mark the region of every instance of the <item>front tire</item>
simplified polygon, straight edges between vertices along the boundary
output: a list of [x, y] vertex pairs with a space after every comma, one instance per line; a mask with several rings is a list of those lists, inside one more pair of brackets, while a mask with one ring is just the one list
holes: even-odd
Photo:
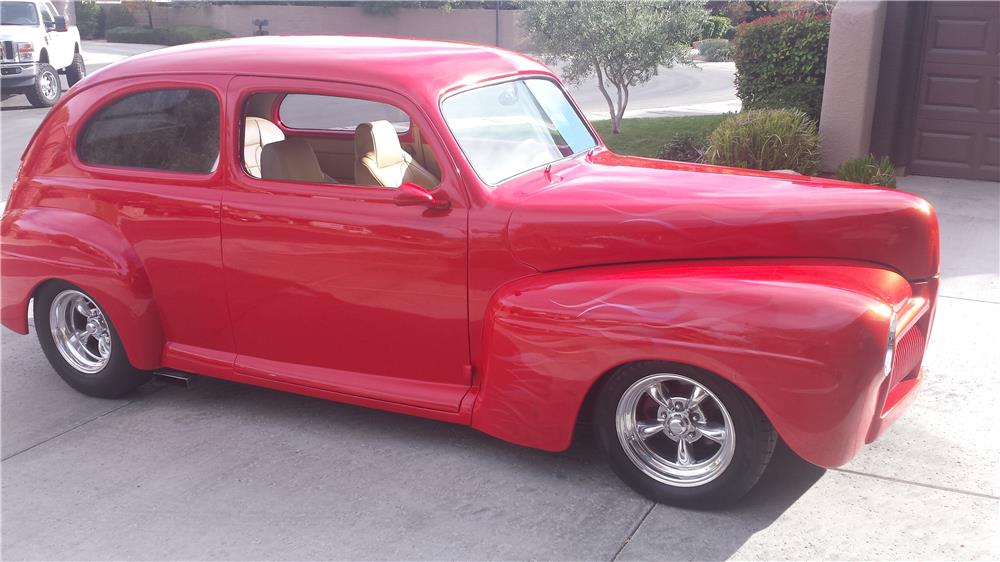
[[66, 76], [69, 87], [72, 87], [86, 76], [86, 67], [82, 56], [79, 52], [75, 52], [71, 65], [66, 68]]
[[34, 84], [25, 90], [25, 95], [32, 106], [40, 108], [50, 107], [56, 103], [61, 95], [61, 83], [57, 71], [50, 65], [46, 63], [39, 63]]
[[614, 471], [632, 488], [654, 501], [689, 508], [711, 508], [734, 502], [744, 496], [760, 478], [772, 455], [776, 441], [776, 432], [755, 403], [734, 385], [714, 375], [692, 367], [666, 362], [644, 361], [621, 367], [610, 376], [601, 389], [595, 407], [595, 429], [598, 441]]
[[110, 319], [94, 299], [79, 288], [64, 282], [49, 282], [37, 292], [34, 299], [34, 316], [37, 335], [45, 356], [61, 378], [76, 390], [86, 395], [103, 398], [116, 398], [128, 393], [151, 379], [151, 374], [136, 369], [129, 363], [123, 345]]

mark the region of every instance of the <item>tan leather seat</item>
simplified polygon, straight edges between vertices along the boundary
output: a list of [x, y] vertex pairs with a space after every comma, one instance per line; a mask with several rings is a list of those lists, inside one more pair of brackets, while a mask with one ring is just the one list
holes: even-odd
[[410, 182], [428, 189], [436, 187], [440, 180], [414, 161], [411, 156], [402, 150], [396, 131], [388, 121], [381, 120], [358, 125], [355, 132], [355, 181], [356, 185], [398, 188], [403, 182]]
[[264, 146], [261, 154], [260, 165], [261, 177], [265, 179], [273, 179], [319, 183], [332, 183], [331, 179], [323, 173], [316, 155], [311, 145], [305, 140], [298, 138], [289, 138], [282, 141], [271, 143]]
[[285, 136], [277, 126], [268, 120], [257, 117], [245, 117], [244, 146], [244, 161], [247, 172], [254, 177], [261, 178], [261, 153], [265, 145], [284, 140]]

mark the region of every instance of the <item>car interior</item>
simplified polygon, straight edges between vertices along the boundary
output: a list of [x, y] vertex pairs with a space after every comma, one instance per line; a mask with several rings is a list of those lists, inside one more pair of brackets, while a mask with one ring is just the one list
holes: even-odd
[[[406, 181], [431, 190], [439, 185], [440, 169], [431, 149], [422, 139], [419, 129], [397, 108], [374, 102], [329, 96], [303, 95], [293, 99], [291, 94], [263, 93], [251, 96], [244, 109], [244, 168], [250, 176], [265, 179], [390, 188], [397, 188]], [[295, 106], [286, 120], [282, 104], [294, 100]], [[331, 107], [341, 107], [335, 116], [329, 115]], [[355, 101], [364, 104], [355, 110], [350, 104]], [[326, 98], [340, 106], [328, 104]]]

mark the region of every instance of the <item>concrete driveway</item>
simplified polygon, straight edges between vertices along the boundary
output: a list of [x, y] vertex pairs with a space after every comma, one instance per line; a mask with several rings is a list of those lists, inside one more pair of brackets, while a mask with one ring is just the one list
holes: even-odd
[[[709, 512], [687, 511], [651, 503], [624, 486], [598, 458], [595, 445], [583, 431], [566, 454], [553, 454], [511, 446], [466, 428], [207, 379], [191, 390], [153, 384], [122, 400], [91, 399], [73, 392], [45, 362], [36, 340], [1, 329], [0, 448], [2, 479], [2, 558], [7, 559], [209, 559], [213, 560], [434, 559], [714, 560], [719, 559], [1000, 559], [998, 502], [1000, 354], [997, 338], [1000, 309], [1000, 185], [931, 178], [904, 178], [900, 187], [925, 195], [937, 208], [941, 219], [944, 282], [926, 365], [927, 382], [911, 410], [879, 441], [865, 449], [851, 464], [836, 470], [818, 470], [781, 447], [757, 488], [735, 508]], [[3, 106], [4, 175], [9, 146], [28, 141], [29, 126], [9, 127], [7, 104]]]
[[931, 199], [941, 215], [945, 283], [925, 367], [928, 381], [910, 411], [882, 438], [844, 468], [825, 471], [805, 463], [781, 447], [759, 486], [736, 508], [710, 512], [687, 511], [651, 503], [628, 489], [598, 460], [594, 444], [584, 431], [566, 454], [551, 454], [509, 445], [466, 428], [207, 379], [191, 390], [151, 384], [124, 400], [100, 400], [81, 396], [64, 385], [45, 361], [35, 339], [2, 331], [2, 554], [4, 559], [302, 559], [583, 559], [587, 560], [792, 559], [997, 559], [998, 500], [997, 495], [1000, 347], [996, 345], [1000, 300], [998, 252], [1000, 185], [930, 178], [906, 178], [901, 185]]

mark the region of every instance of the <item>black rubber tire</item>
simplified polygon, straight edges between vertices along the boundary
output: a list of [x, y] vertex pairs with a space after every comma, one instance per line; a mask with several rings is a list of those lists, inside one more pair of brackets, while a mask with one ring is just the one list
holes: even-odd
[[86, 76], [86, 66], [81, 54], [76, 51], [72, 63], [65, 70], [68, 86], [72, 87]]
[[[39, 63], [35, 81], [33, 85], [25, 89], [25, 95], [32, 106], [40, 108], [50, 107], [56, 103], [61, 96], [61, 80], [57, 71], [50, 65], [46, 63]], [[54, 97], [46, 97], [41, 88], [42, 77], [50, 72], [56, 85]]]
[[53, 281], [45, 284], [34, 294], [34, 321], [36, 333], [46, 358], [61, 378], [74, 389], [86, 395], [103, 398], [116, 398], [131, 392], [153, 378], [151, 373], [135, 369], [129, 362], [116, 329], [104, 309], [91, 295], [87, 295], [101, 310], [108, 322], [112, 340], [111, 356], [106, 366], [99, 372], [92, 374], [83, 373], [67, 363], [56, 347], [50, 327], [49, 314], [52, 301], [61, 291], [72, 289], [88, 294], [81, 289], [63, 281]]
[[[655, 361], [643, 361], [624, 366], [612, 373], [600, 389], [594, 412], [594, 428], [597, 440], [615, 473], [634, 490], [654, 501], [686, 508], [709, 509], [732, 503], [743, 497], [760, 479], [774, 451], [777, 435], [767, 418], [750, 398], [735, 386], [722, 378], [696, 368], [674, 363]], [[639, 379], [658, 373], [671, 373], [691, 378], [711, 390], [723, 403], [731, 417], [736, 435], [734, 457], [725, 471], [714, 480], [696, 487], [678, 487], [656, 481], [645, 474], [628, 458], [618, 438], [615, 423], [615, 413], [620, 399], [626, 390]]]

